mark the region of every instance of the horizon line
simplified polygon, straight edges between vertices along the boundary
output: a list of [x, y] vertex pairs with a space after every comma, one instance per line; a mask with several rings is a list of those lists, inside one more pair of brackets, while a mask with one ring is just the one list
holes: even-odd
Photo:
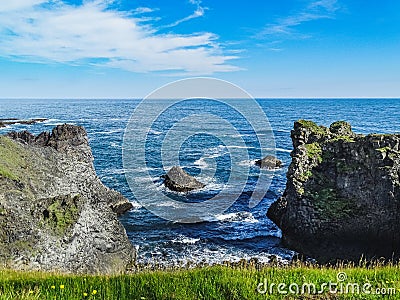
[[[0, 101], [7, 100], [141, 100], [147, 97], [90, 97], [92, 98], [84, 97], [66, 97], [62, 98], [54, 97], [1, 97]], [[366, 99], [364, 100], [373, 99], [387, 99], [400, 100], [400, 96], [392, 97], [261, 97], [253, 97], [254, 99], [277, 100], [335, 100], [348, 99], [361, 100]], [[232, 97], [230, 98], [218, 98], [221, 99], [240, 99], [247, 100], [239, 97]], [[154, 100], [166, 100], [177, 99], [175, 98], [162, 98], [158, 99], [153, 99]], [[149, 98], [147, 99], [151, 99], [153, 98]]]

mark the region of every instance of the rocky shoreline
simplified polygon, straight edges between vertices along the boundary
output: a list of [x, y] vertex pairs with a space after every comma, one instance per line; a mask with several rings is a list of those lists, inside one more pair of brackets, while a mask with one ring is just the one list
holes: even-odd
[[86, 132], [83, 127], [64, 124], [56, 127], [51, 132], [44, 132], [36, 136], [28, 132], [12, 132], [5, 136], [0, 136], [0, 266], [7, 268], [21, 270], [32, 270], [55, 271], [71, 273], [115, 273], [122, 272], [134, 262], [136, 253], [116, 215], [131, 209], [131, 203], [120, 194], [104, 186], [96, 175], [93, 165], [93, 158]]
[[37, 118], [25, 120], [15, 119], [16, 118], [12, 118], [10, 119], [0, 119], [0, 128], [6, 127], [6, 126], [10, 125], [21, 124], [28, 125], [32, 125], [37, 123], [41, 123], [49, 120], [45, 118]]
[[268, 217], [278, 225], [282, 231], [284, 245], [301, 253], [315, 258], [321, 262], [330, 262], [340, 260], [358, 261], [362, 257], [366, 259], [375, 259], [382, 257], [389, 259], [399, 257], [400, 253], [400, 134], [379, 134], [359, 135], [352, 132], [350, 124], [342, 121], [336, 122], [327, 128], [305, 120], [298, 120], [294, 125], [291, 135], [293, 143], [292, 160], [288, 170], [285, 193], [268, 210]]
[[[71, 273], [116, 273], [128, 270], [151, 269], [152, 266], [135, 265], [136, 252], [117, 217], [131, 208], [132, 204], [119, 193], [104, 186], [96, 175], [93, 165], [93, 158], [84, 127], [65, 124], [55, 127], [52, 131], [34, 135], [27, 131], [9, 133], [5, 136], [0, 136], [0, 266], [10, 269], [56, 271]], [[333, 123], [329, 128], [318, 125], [310, 121], [298, 120], [294, 125], [291, 135], [293, 143], [292, 160], [287, 173], [286, 192], [268, 209], [268, 217], [281, 228], [284, 246], [324, 263], [342, 260], [376, 259], [382, 256], [390, 259], [400, 256], [400, 222], [400, 135], [359, 135], [352, 132], [350, 124], [341, 121]], [[174, 167], [164, 177], [164, 184], [171, 190], [185, 192], [205, 186], [178, 167]], [[271, 169], [282, 167], [282, 162], [271, 155], [255, 163], [260, 167]], [[241, 261], [233, 265], [245, 263]]]

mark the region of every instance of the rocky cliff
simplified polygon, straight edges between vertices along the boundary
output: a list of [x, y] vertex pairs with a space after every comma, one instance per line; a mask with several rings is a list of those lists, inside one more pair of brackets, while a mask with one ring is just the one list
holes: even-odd
[[93, 165], [93, 158], [84, 127], [63, 125], [54, 128], [51, 133], [47, 132], [35, 136], [27, 132], [11, 133], [7, 136], [0, 136], [0, 266], [13, 269], [44, 270], [79, 273], [113, 273], [122, 271], [135, 259], [135, 253], [123, 227], [117, 219], [117, 214], [129, 209], [130, 205], [122, 195], [104, 186], [96, 175]]
[[350, 124], [343, 122], [335, 122], [328, 128], [317, 125], [310, 121], [300, 120], [295, 123], [291, 135], [293, 143], [292, 161], [287, 174], [287, 183], [285, 193], [268, 209], [268, 216], [282, 229], [283, 241], [286, 246], [324, 262], [340, 259], [357, 260], [362, 256], [371, 258], [399, 256], [400, 252], [400, 135], [381, 134], [357, 135], [352, 132]]

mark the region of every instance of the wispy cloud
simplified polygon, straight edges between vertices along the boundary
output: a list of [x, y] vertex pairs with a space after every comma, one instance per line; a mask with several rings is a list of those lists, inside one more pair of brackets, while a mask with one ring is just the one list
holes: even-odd
[[196, 5], [196, 9], [192, 14], [188, 16], [178, 20], [170, 24], [163, 26], [163, 28], [167, 28], [174, 27], [184, 22], [197, 18], [204, 16], [205, 12], [208, 8], [206, 7], [201, 7], [202, 1], [198, 0], [189, 0], [190, 3], [194, 5]]
[[136, 14], [140, 14], [151, 13], [157, 10], [157, 9], [146, 7], [139, 7], [134, 10], [135, 15]]
[[[32, 61], [46, 63], [50, 62], [74, 64], [91, 64], [106, 67], [119, 68], [135, 72], [149, 72], [154, 71], [196, 74], [209, 74], [217, 72], [228, 72], [238, 70], [236, 66], [229, 64], [230, 60], [238, 57], [233, 55], [226, 55], [219, 45], [217, 36], [212, 33], [203, 33], [184, 35], [171, 33], [167, 34], [158, 33], [155, 27], [130, 13], [119, 11], [111, 8], [114, 1], [106, 0], [87, 0], [77, 6], [69, 5], [61, 0], [16, 0], [0, 2], [0, 56], [22, 61]], [[145, 13], [151, 10], [144, 8], [139, 8], [137, 12]]]
[[261, 32], [256, 36], [259, 38], [282, 38], [280, 39], [289, 38], [298, 38], [302, 39], [312, 37], [308, 34], [299, 32], [296, 27], [300, 26], [304, 23], [309, 22], [316, 20], [323, 19], [334, 18], [336, 12], [340, 7], [337, 0], [321, 0], [310, 2], [304, 9], [300, 10], [289, 16], [279, 19], [273, 23], [267, 24]]

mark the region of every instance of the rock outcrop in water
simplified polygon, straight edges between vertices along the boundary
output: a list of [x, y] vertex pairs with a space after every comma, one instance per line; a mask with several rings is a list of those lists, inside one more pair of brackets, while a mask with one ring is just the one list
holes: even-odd
[[329, 129], [309, 121], [301, 120], [295, 123], [291, 135], [293, 143], [292, 161], [287, 174], [287, 183], [285, 193], [268, 209], [268, 215], [282, 230], [284, 245], [323, 262], [339, 259], [358, 260], [362, 255], [366, 258], [377, 258], [383, 256], [387, 258], [400, 257], [400, 135], [383, 134], [357, 135], [352, 132], [350, 124], [343, 122], [334, 122]]
[[25, 120], [15, 119], [11, 118], [13, 119], [0, 119], [0, 128], [5, 127], [9, 125], [19, 124], [30, 125], [38, 123], [47, 121], [49, 119], [42, 118], [38, 118]]
[[93, 158], [84, 127], [69, 125], [62, 125], [54, 128], [52, 133], [44, 132], [36, 137], [28, 132], [10, 133], [6, 136], [0, 136], [0, 266], [15, 269], [38, 270], [49, 270], [78, 273], [112, 273], [124, 271], [127, 265], [134, 261], [135, 251], [117, 217], [117, 213], [122, 213], [131, 207], [129, 203], [122, 195], [104, 186], [96, 175], [93, 165]]
[[205, 185], [197, 180], [192, 176], [186, 173], [182, 168], [178, 166], [173, 166], [164, 177], [164, 183], [166, 187], [173, 191], [182, 192], [187, 192], [205, 187]]
[[270, 169], [274, 169], [281, 168], [282, 166], [282, 161], [277, 158], [276, 157], [271, 155], [268, 155], [262, 159], [258, 160], [255, 161], [255, 164], [261, 168]]

